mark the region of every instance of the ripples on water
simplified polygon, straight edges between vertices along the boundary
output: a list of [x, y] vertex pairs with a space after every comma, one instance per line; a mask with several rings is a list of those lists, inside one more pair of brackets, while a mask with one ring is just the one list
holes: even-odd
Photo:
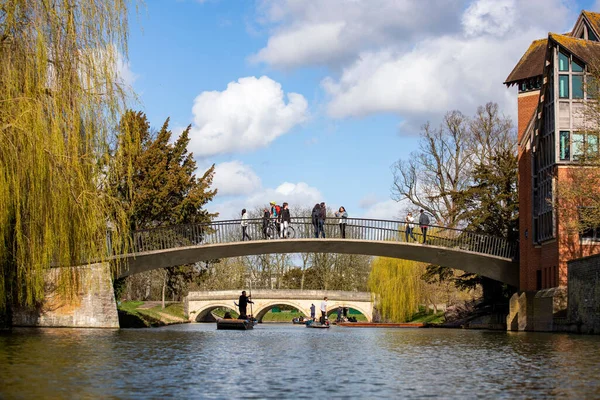
[[271, 324], [258, 325], [253, 331], [217, 331], [215, 324], [188, 324], [154, 329], [126, 330], [26, 329], [0, 334], [0, 398], [163, 398], [422, 398], [600, 398], [600, 337], [559, 334], [521, 333], [432, 329], [369, 329], [334, 327], [328, 330], [307, 329], [302, 326]]

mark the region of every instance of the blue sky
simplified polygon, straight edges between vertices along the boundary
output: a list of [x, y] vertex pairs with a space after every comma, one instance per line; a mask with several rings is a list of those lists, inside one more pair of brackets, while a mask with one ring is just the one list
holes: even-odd
[[129, 61], [121, 68], [125, 80], [132, 86], [139, 100], [130, 107], [144, 111], [155, 128], [170, 117], [174, 135], [192, 123], [190, 150], [194, 152], [200, 171], [216, 163], [215, 185], [220, 192], [208, 208], [226, 218], [238, 217], [241, 208], [256, 209], [273, 200], [307, 208], [322, 200], [334, 208], [344, 205], [352, 217], [397, 218], [406, 206], [390, 199], [390, 190], [393, 180], [390, 165], [417, 149], [419, 127], [429, 120], [436, 124], [446, 111], [457, 109], [471, 116], [478, 105], [495, 100], [507, 116], [516, 117], [516, 92], [501, 85], [532, 40], [571, 29], [581, 9], [599, 10], [595, 1], [522, 0], [207, 0], [146, 0], [145, 6], [130, 15]]

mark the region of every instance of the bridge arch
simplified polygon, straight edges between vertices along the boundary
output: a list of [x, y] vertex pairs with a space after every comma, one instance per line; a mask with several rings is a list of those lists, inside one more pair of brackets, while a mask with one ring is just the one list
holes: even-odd
[[276, 306], [280, 305], [284, 305], [292, 307], [296, 309], [300, 312], [306, 317], [310, 316], [310, 310], [306, 310], [301, 304], [290, 300], [278, 299], [277, 300], [271, 301], [260, 305], [259, 309], [254, 310], [254, 316], [258, 322], [262, 322], [262, 320], [266, 314], [269, 311]]
[[216, 303], [208, 305], [203, 308], [199, 309], [196, 313], [196, 315], [192, 317], [195, 322], [215, 322], [210, 320], [209, 316], [211, 312], [218, 308], [224, 308], [238, 313], [233, 304], [227, 304], [223, 302], [221, 303]]
[[505, 283], [518, 288], [519, 284], [519, 264], [512, 259], [480, 253], [456, 247], [445, 247], [402, 242], [349, 239], [316, 239], [261, 240], [212, 244], [205, 244], [130, 254], [118, 257], [126, 259], [126, 266], [121, 272], [120, 277], [165, 267], [189, 264], [205, 260], [253, 255], [284, 253], [304, 253], [308, 252], [325, 253], [359, 254], [411, 260], [439, 265], [474, 273]]
[[[368, 312], [365, 309], [358, 305], [352, 304], [348, 305], [341, 305], [342, 307], [346, 307], [350, 309], [353, 309], [359, 312], [370, 322], [370, 316], [373, 314]], [[327, 312], [327, 316], [337, 313], [338, 305], [328, 308]]]

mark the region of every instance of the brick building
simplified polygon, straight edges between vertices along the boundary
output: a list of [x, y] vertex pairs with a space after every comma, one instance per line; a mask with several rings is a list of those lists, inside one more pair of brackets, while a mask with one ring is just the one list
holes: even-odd
[[598, 152], [598, 137], [586, 132], [586, 121], [585, 104], [589, 97], [586, 81], [590, 64], [600, 61], [600, 14], [582, 11], [571, 32], [563, 34], [550, 33], [547, 38], [533, 41], [504, 83], [508, 86], [518, 85], [518, 162], [520, 217], [520, 291], [530, 292], [567, 286], [567, 261], [591, 254], [600, 253], [600, 229], [592, 229], [585, 232], [578, 232], [568, 228], [569, 218], [577, 218], [579, 210], [568, 210], [556, 206], [556, 192], [559, 181], [568, 178], [569, 168], [580, 168], [584, 150]]

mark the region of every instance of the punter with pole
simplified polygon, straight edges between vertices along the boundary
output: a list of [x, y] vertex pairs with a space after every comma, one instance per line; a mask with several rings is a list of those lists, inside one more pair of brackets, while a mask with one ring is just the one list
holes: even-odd
[[239, 319], [248, 319], [247, 314], [247, 304], [254, 304], [251, 300], [251, 295], [249, 296], [246, 295], [246, 291], [242, 291], [242, 293], [239, 298], [238, 302], [239, 312]]

